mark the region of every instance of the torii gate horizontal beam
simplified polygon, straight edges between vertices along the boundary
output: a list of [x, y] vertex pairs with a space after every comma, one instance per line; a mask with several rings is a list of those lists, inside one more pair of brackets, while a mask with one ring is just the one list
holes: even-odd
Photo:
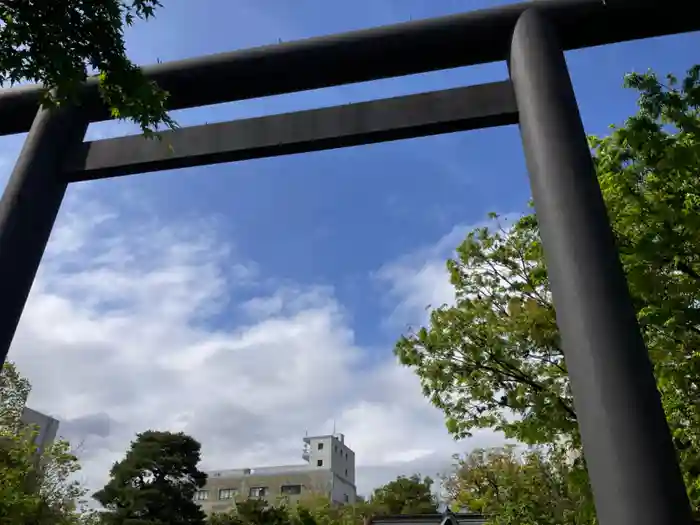
[[[176, 110], [404, 75], [506, 60], [514, 27], [521, 14], [532, 6], [533, 1], [447, 16], [402, 23], [160, 64], [144, 67], [145, 75], [171, 94], [169, 109]], [[537, 5], [556, 30], [562, 49], [569, 50], [638, 39], [700, 30], [700, 17], [689, 15], [689, 0], [538, 0]], [[0, 136], [28, 131], [37, 111], [42, 88], [33, 85], [0, 90]], [[109, 114], [101, 102], [93, 79], [87, 82], [82, 101], [90, 121], [108, 120]]]
[[67, 160], [64, 170], [69, 183], [125, 175], [337, 148], [518, 123], [518, 111], [510, 81], [499, 82], [305, 111], [189, 127], [162, 133], [160, 140], [146, 140], [140, 135], [85, 142]]

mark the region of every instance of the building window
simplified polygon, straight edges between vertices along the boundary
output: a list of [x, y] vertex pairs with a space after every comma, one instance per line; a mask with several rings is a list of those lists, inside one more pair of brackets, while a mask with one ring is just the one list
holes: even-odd
[[249, 491], [249, 496], [253, 498], [261, 498], [267, 496], [268, 492], [268, 488], [266, 487], [251, 487]]
[[219, 499], [222, 500], [226, 500], [231, 499], [235, 497], [237, 493], [237, 489], [228, 488], [226, 489], [220, 489], [219, 492]]
[[281, 488], [281, 493], [284, 495], [297, 495], [301, 494], [302, 489], [301, 485], [282, 485]]
[[195, 500], [197, 501], [201, 501], [208, 500], [209, 498], [209, 491], [207, 490], [200, 490], [195, 493]]
[[345, 469], [345, 475], [347, 478], [348, 474], [348, 469]]
[[323, 450], [324, 446], [324, 444], [322, 443], [318, 443], [318, 450]]
[[349, 503], [349, 496], [346, 494], [344, 494], [344, 501], [345, 503]]
[[317, 459], [317, 466], [319, 467], [323, 466], [323, 460], [319, 459], [318, 461]]

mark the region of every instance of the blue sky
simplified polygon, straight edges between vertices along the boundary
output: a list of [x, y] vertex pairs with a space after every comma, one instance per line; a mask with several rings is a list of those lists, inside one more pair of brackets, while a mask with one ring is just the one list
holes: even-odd
[[[470, 227], [491, 211], [512, 215], [526, 209], [529, 189], [517, 127], [503, 128], [79, 184], [72, 187], [11, 355], [34, 383], [33, 404], [62, 418], [66, 435], [84, 443], [86, 471], [91, 483], [103, 478], [107, 464], [119, 456], [138, 425], [189, 429], [203, 441], [205, 458], [212, 468], [242, 467], [254, 462], [294, 461], [302, 431], [325, 432], [335, 418], [357, 452], [363, 491], [398, 473], [444, 468], [452, 452], [499, 441], [487, 434], [469, 443], [453, 444], [442, 428], [440, 415], [421, 401], [416, 380], [392, 361], [391, 346], [406, 325], [423, 322], [426, 304], [451, 300], [443, 269], [445, 259]], [[137, 63], [146, 64], [475, 9], [509, 2], [398, 0], [335, 2], [315, 0], [199, 0], [163, 0], [164, 7], [153, 21], [136, 25], [128, 34], [129, 54]], [[649, 69], [680, 74], [696, 62], [700, 33], [574, 51], [566, 54], [587, 132], [600, 134], [635, 111], [635, 94], [621, 88], [624, 73]], [[177, 112], [175, 118], [186, 125], [319, 107], [506, 79], [506, 64], [499, 63]], [[293, 372], [298, 373], [299, 405], [283, 403], [284, 393], [269, 394], [259, 410], [240, 399]], [[229, 375], [215, 366], [193, 383], [191, 368], [172, 363], [199, 362], [218, 345], [237, 359]], [[218, 390], [207, 393], [209, 402], [194, 399], [216, 380], [224, 391], [229, 380], [242, 388], [210, 414]], [[1, 169], [8, 174], [21, 137], [0, 140]], [[131, 125], [103, 123], [91, 126], [90, 137], [114, 136], [134, 131]], [[134, 392], [156, 399], [159, 385], [169, 384], [182, 412], [168, 401], [144, 403]], [[327, 370], [317, 377], [304, 368], [314, 361]], [[86, 371], [93, 362], [95, 369], [65, 381], [78, 367]], [[287, 363], [291, 351], [308, 361]], [[121, 360], [110, 369], [102, 359], [117, 359]], [[158, 376], [148, 367], [164, 362]], [[255, 361], [271, 369], [261, 376]], [[250, 363], [238, 353], [250, 348]], [[308, 386], [323, 379], [326, 389]], [[334, 402], [318, 401], [322, 394]]]
[[[217, 213], [234, 219], [226, 226], [242, 251], [259, 264], [263, 272], [307, 284], [320, 282], [335, 286], [339, 298], [357, 317], [356, 333], [362, 343], [371, 343], [379, 337], [394, 337], [380, 332], [373, 320], [382, 315], [382, 290], [372, 286], [372, 271], [391, 259], [437, 239], [455, 225], [479, 222], [488, 211], [521, 212], [530, 194], [517, 127], [511, 127], [427, 138], [172, 172], [103, 183], [149, 193], [163, 215]], [[129, 40], [132, 57], [141, 63], [182, 58], [446, 14], [511, 2], [432, 2], [405, 0], [332, 3], [310, 0], [298, 2], [275, 0], [264, 3], [211, 1], [211, 9], [193, 10], [187, 1], [170, 0], [156, 21], [136, 28]], [[602, 134], [610, 123], [620, 122], [634, 111], [634, 94], [621, 89], [622, 77], [628, 71], [656, 70], [682, 72], [692, 63], [697, 35], [685, 35], [572, 52], [568, 58], [587, 131]], [[326, 106], [504, 79], [507, 73], [504, 63], [499, 63], [222, 105], [212, 108], [176, 112], [183, 125]]]

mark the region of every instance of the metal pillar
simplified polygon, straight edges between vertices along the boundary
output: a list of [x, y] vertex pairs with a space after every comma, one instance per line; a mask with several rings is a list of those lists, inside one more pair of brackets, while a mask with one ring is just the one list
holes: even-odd
[[687, 525], [691, 523], [690, 509], [647, 351], [641, 336], [593, 165], [563, 53], [552, 30], [540, 12], [534, 7], [520, 17], [513, 34], [509, 66], [520, 117], [520, 128], [556, 311], [600, 525]]
[[61, 176], [64, 155], [73, 147], [78, 146], [83, 140], [88, 124], [77, 108], [63, 107], [59, 109], [39, 109], [21, 151], [0, 203], [0, 366], [4, 363], [67, 187]]

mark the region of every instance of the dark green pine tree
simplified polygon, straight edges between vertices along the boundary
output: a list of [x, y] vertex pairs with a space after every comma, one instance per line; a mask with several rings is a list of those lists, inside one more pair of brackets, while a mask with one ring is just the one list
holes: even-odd
[[195, 439], [182, 433], [148, 431], [138, 434], [123, 460], [114, 464], [110, 472], [110, 479], [103, 489], [92, 495], [106, 510], [104, 517], [104, 525], [205, 525], [206, 517], [194, 500], [195, 492], [203, 487], [206, 481], [206, 474], [197, 468], [200, 458], [200, 445]]

